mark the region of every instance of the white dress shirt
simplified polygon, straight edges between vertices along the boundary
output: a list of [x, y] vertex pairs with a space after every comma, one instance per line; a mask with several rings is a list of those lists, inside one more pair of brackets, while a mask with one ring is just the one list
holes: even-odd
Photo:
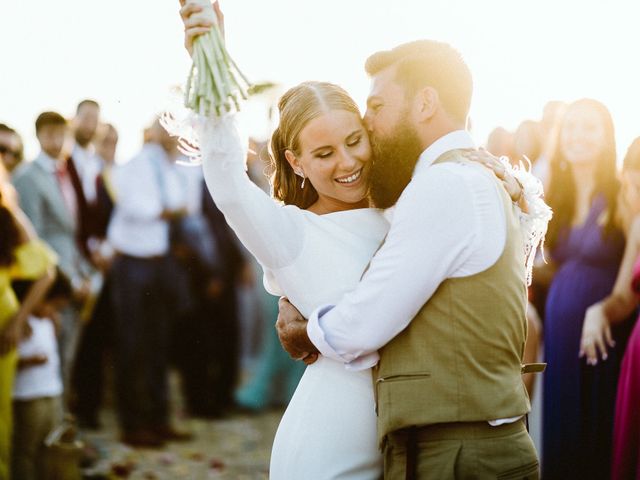
[[453, 149], [474, 148], [474, 142], [466, 131], [455, 131], [439, 139], [423, 152], [417, 164], [411, 181], [400, 197], [392, 216], [390, 230], [386, 240], [371, 262], [370, 267], [356, 289], [335, 306], [325, 305], [316, 309], [309, 318], [308, 333], [311, 340], [323, 355], [346, 363], [348, 369], [358, 370], [371, 367], [377, 363], [379, 358], [377, 351], [404, 330], [445, 279], [470, 276], [486, 270], [499, 259], [506, 241], [506, 222], [503, 203], [493, 174], [479, 164], [447, 163], [432, 165], [439, 156]]
[[203, 194], [204, 184], [204, 178], [201, 166], [199, 165], [192, 165], [178, 164], [177, 168], [184, 179], [186, 183], [186, 207], [189, 215], [198, 215], [202, 213]]
[[46, 397], [52, 397], [62, 395], [63, 387], [60, 372], [60, 362], [54, 326], [51, 320], [44, 318], [29, 317], [28, 321], [32, 331], [31, 336], [19, 343], [17, 348], [19, 358], [25, 358], [38, 355], [44, 355], [47, 359], [47, 363], [32, 366], [18, 370], [14, 383], [13, 398], [20, 400], [29, 400]]
[[[166, 255], [169, 250], [169, 223], [160, 217], [164, 209], [177, 210], [186, 206], [186, 195], [187, 183], [180, 170], [181, 168], [170, 161], [165, 151], [158, 144], [147, 144], [137, 156], [129, 162], [113, 170], [113, 184], [116, 196], [115, 208], [108, 232], [108, 240], [115, 250], [136, 257], [148, 257]], [[159, 171], [165, 186], [160, 185]]]
[[86, 149], [75, 143], [72, 154], [73, 161], [81, 181], [83, 191], [87, 202], [91, 203], [95, 202], [97, 197], [96, 186], [96, 180], [103, 168], [103, 161], [95, 152], [90, 144]]

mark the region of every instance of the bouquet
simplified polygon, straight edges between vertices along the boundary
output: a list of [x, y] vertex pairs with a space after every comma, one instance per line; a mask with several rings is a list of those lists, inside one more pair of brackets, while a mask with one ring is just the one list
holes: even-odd
[[241, 98], [247, 100], [250, 83], [227, 52], [217, 19], [210, 0], [186, 0], [190, 3], [196, 3], [202, 7], [203, 11], [196, 14], [206, 17], [213, 25], [210, 31], [196, 38], [193, 45], [193, 62], [186, 85], [184, 103], [187, 108], [201, 115], [207, 116], [214, 115], [219, 117], [228, 112], [240, 110], [239, 102]]

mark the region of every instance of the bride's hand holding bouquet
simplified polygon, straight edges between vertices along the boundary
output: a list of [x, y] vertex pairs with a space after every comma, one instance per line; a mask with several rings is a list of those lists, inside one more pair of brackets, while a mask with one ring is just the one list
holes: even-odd
[[185, 106], [195, 112], [205, 116], [214, 115], [219, 116], [232, 111], [238, 111], [240, 99], [246, 99], [250, 83], [242, 73], [228, 53], [224, 44], [224, 17], [217, 2], [211, 4], [209, 0], [180, 0], [181, 8], [180, 12], [185, 28], [185, 46], [193, 59], [193, 63], [185, 89]]

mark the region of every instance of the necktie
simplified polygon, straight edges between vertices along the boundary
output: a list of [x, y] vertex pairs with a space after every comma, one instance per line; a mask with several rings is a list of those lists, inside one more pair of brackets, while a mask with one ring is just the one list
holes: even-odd
[[68, 211], [74, 220], [77, 219], [78, 208], [76, 194], [67, 169], [66, 163], [59, 163], [56, 166], [56, 176], [63, 199]]

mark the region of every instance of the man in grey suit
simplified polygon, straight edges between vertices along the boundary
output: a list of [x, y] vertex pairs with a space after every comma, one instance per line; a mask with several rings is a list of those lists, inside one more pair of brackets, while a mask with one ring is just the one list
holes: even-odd
[[[53, 112], [44, 112], [36, 119], [36, 134], [42, 150], [34, 161], [22, 166], [14, 175], [13, 182], [20, 199], [20, 205], [33, 224], [39, 237], [47, 243], [59, 256], [59, 268], [71, 280], [77, 305], [83, 303], [89, 292], [89, 278], [92, 272], [91, 267], [82, 255], [77, 242], [77, 198], [66, 167], [66, 162], [60, 159], [67, 129], [67, 122], [60, 114]], [[60, 349], [65, 387], [68, 385], [69, 374], [79, 330], [79, 309], [71, 307], [62, 317]]]

